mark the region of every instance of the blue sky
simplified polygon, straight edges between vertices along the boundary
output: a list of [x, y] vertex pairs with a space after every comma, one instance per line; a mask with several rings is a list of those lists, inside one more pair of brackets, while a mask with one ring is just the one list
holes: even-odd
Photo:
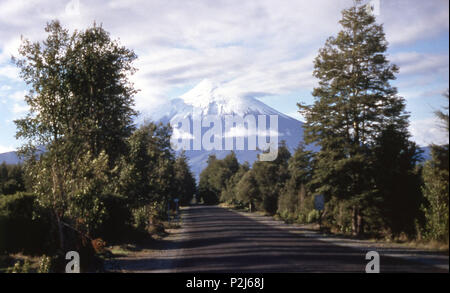
[[[0, 0], [0, 153], [13, 150], [22, 143], [14, 138], [16, 130], [13, 121], [26, 113], [27, 107], [23, 100], [27, 87], [19, 78], [17, 69], [10, 62], [11, 55], [16, 55], [21, 35], [33, 40], [41, 40], [45, 37], [44, 24], [53, 19], [59, 19], [69, 30], [86, 28], [95, 21], [99, 23], [124, 45], [135, 50], [139, 57], [135, 64], [139, 71], [131, 79], [140, 91], [136, 98], [136, 108], [143, 113], [151, 112], [152, 108], [184, 93], [205, 78], [213, 80], [232, 92], [244, 95], [252, 94], [279, 111], [300, 119], [295, 107], [298, 101], [312, 103], [311, 92], [317, 81], [312, 77], [313, 59], [327, 38], [339, 30], [340, 11], [352, 5], [353, 0], [291, 0], [208, 0], [186, 1], [179, 0], [143, 1], [138, 0], [92, 1], [82, 0], [52, 1], [48, 0], [8, 1]], [[380, 10], [377, 21], [384, 24], [387, 39], [390, 44], [388, 54], [390, 60], [400, 66], [400, 72], [393, 83], [407, 102], [407, 110], [411, 112], [411, 132], [414, 140], [421, 145], [448, 142], [448, 136], [442, 130], [432, 113], [447, 103], [441, 95], [449, 86], [449, 0], [416, 1], [407, 0], [379, 0]]]

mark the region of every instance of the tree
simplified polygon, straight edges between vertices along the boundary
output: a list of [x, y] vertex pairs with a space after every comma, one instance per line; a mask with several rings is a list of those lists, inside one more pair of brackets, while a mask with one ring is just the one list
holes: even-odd
[[231, 204], [236, 205], [242, 205], [243, 203], [238, 199], [237, 194], [238, 190], [237, 186], [239, 182], [243, 177], [250, 169], [249, 163], [247, 161], [239, 165], [239, 169], [238, 170], [234, 175], [230, 177], [226, 184], [225, 188], [223, 189], [222, 190], [220, 197], [220, 201], [222, 202]]
[[[77, 31], [71, 34], [56, 21], [52, 21], [44, 28], [48, 35], [46, 41], [33, 43], [23, 38], [19, 51], [21, 58], [12, 58], [20, 70], [21, 76], [31, 88], [25, 98], [30, 110], [26, 117], [15, 121], [18, 130], [16, 136], [29, 141], [21, 150], [29, 159], [34, 159], [38, 147], [45, 146], [47, 153], [38, 160], [29, 165], [35, 179], [40, 178], [33, 184], [41, 199], [52, 209], [59, 233], [60, 247], [64, 249], [63, 220], [70, 220], [68, 211], [76, 193], [71, 182], [80, 174], [78, 168], [74, 163], [76, 159], [88, 156], [93, 160], [107, 158], [109, 167], [112, 168], [116, 159], [125, 151], [126, 139], [133, 129], [132, 120], [135, 113], [132, 109], [134, 90], [128, 80], [128, 75], [134, 72], [131, 64], [136, 57], [134, 53], [110, 39], [107, 32], [96, 25], [84, 31]], [[82, 180], [88, 181], [93, 178], [83, 177]]]
[[247, 171], [241, 179], [236, 186], [236, 196], [239, 201], [245, 205], [249, 205], [249, 211], [252, 212], [254, 206], [261, 204], [262, 200], [260, 191], [258, 187], [258, 183], [254, 175], [253, 171]]
[[25, 184], [24, 171], [22, 165], [7, 165], [4, 161], [0, 166], [0, 195], [9, 195], [17, 193], [15, 192], [25, 191]]
[[289, 159], [288, 164], [289, 177], [281, 194], [278, 201], [278, 214], [285, 218], [297, 218], [305, 216], [309, 211], [307, 206], [306, 208], [307, 186], [310, 183], [313, 171], [312, 164], [312, 152], [306, 150], [304, 144], [300, 143], [293, 156]]
[[165, 207], [167, 203], [176, 192], [179, 187], [173, 184], [175, 179], [174, 167], [175, 161], [174, 154], [170, 144], [171, 129], [169, 125], [157, 124], [151, 122], [142, 126], [134, 132], [128, 141], [129, 147], [129, 154], [123, 158], [121, 164], [121, 171], [119, 183], [119, 193], [123, 194], [127, 197], [130, 207], [137, 208], [153, 203], [158, 203], [160, 212], [165, 212]]
[[411, 237], [416, 234], [416, 222], [423, 222], [423, 214], [419, 208], [423, 202], [423, 197], [420, 189], [421, 184], [420, 171], [417, 165], [420, 160], [420, 154], [421, 152], [414, 142], [410, 141], [407, 129], [395, 129], [393, 125], [389, 125], [379, 136], [373, 149], [373, 154], [375, 158], [373, 165], [373, 171], [374, 185], [376, 192], [370, 202], [372, 212], [372, 216], [366, 220], [371, 221], [370, 226], [380, 228], [384, 228], [390, 232], [391, 236], [398, 236], [402, 232]]
[[[422, 191], [426, 200], [422, 208], [425, 214], [425, 236], [429, 239], [441, 241], [448, 243], [449, 239], [449, 144], [441, 146], [432, 145], [432, 159], [425, 163], [422, 174], [424, 183]], [[441, 110], [436, 112], [437, 117], [441, 119], [446, 129], [447, 136], [448, 135], [449, 123], [448, 106]], [[447, 91], [443, 96], [448, 100], [449, 96]]]
[[235, 153], [231, 152], [222, 160], [217, 159], [215, 155], [210, 155], [207, 162], [208, 164], [206, 168], [202, 171], [200, 175], [199, 186], [199, 196], [203, 199], [205, 203], [212, 204], [218, 204], [222, 190], [225, 190], [227, 182], [239, 169], [239, 164], [236, 157]]
[[181, 205], [189, 205], [192, 200], [194, 195], [196, 192], [196, 182], [194, 177], [189, 167], [188, 160], [184, 151], [176, 158], [175, 165], [175, 179], [177, 187], [177, 192], [176, 196], [179, 197]]
[[314, 190], [316, 194], [324, 194], [328, 200], [332, 197], [347, 201], [352, 208], [352, 229], [354, 234], [362, 234], [364, 230], [364, 215], [376, 191], [373, 185], [371, 162], [375, 160], [371, 148], [376, 140], [388, 125], [393, 125], [397, 129], [406, 129], [408, 124], [408, 116], [404, 109], [405, 105], [403, 98], [398, 96], [396, 88], [391, 86], [389, 81], [394, 79], [399, 67], [390, 63], [386, 56], [387, 44], [382, 25], [376, 24], [374, 15], [368, 14], [364, 5], [357, 4], [350, 8], [343, 10], [340, 22], [342, 29], [337, 36], [328, 38], [324, 47], [320, 49], [314, 63], [314, 76], [319, 79], [319, 86], [313, 89], [314, 105], [297, 104], [307, 121], [305, 127], [306, 143], [317, 143], [321, 148], [315, 157], [315, 170], [312, 182], [318, 187]]
[[257, 209], [264, 211], [272, 215], [277, 212], [278, 198], [282, 191], [285, 183], [289, 178], [288, 165], [288, 161], [291, 155], [286, 146], [284, 141], [281, 141], [278, 150], [278, 157], [273, 161], [256, 161], [253, 165], [252, 169], [253, 175], [257, 183], [258, 190], [259, 190], [261, 199], [260, 204], [255, 205]]

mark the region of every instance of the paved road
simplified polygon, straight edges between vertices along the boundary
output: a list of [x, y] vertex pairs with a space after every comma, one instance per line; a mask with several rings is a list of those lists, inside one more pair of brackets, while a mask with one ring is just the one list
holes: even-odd
[[[130, 272], [134, 271], [143, 272], [272, 272], [364, 272], [366, 264], [365, 255], [367, 251], [359, 249], [337, 245], [331, 241], [326, 241], [296, 233], [291, 232], [276, 225], [266, 223], [230, 210], [214, 206], [194, 206], [183, 210], [183, 228], [168, 242], [165, 250], [161, 250], [158, 255], [138, 256], [118, 261], [123, 271]], [[386, 256], [381, 251], [381, 272], [431, 272], [442, 271], [437, 268], [424, 264]]]

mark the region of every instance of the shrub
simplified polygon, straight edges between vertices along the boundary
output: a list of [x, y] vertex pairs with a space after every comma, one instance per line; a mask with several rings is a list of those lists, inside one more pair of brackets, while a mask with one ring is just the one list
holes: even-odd
[[105, 195], [101, 197], [101, 203], [104, 208], [104, 212], [103, 219], [101, 223], [93, 233], [93, 237], [99, 237], [109, 242], [113, 242], [123, 240], [123, 237], [126, 237], [128, 231], [131, 227], [132, 215], [130, 210], [126, 203], [126, 199], [122, 197], [114, 195]]
[[49, 239], [51, 231], [50, 226], [49, 214], [46, 210], [40, 209], [36, 203], [36, 196], [32, 194], [20, 192], [13, 195], [3, 196], [0, 200], [0, 250], [4, 252], [13, 253], [18, 252], [29, 253], [33, 254], [47, 252], [51, 249]]
[[307, 220], [308, 223], [313, 223], [318, 222], [320, 216], [319, 211], [318, 211], [314, 209], [315, 210], [312, 210], [308, 213]]

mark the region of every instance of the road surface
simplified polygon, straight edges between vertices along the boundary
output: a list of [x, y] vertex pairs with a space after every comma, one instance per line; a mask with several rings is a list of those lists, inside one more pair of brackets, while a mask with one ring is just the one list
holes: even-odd
[[[192, 206], [183, 210], [182, 221], [182, 227], [162, 242], [157, 249], [139, 251], [132, 255], [118, 258], [114, 260], [113, 270], [121, 272], [245, 272], [259, 273], [272, 272], [350, 272], [363, 273], [368, 262], [365, 258], [366, 252], [375, 248], [353, 242], [349, 245], [332, 238], [324, 238], [276, 221], [254, 215], [248, 215], [216, 206]], [[412, 255], [410, 250], [397, 250], [393, 252], [385, 249], [380, 249], [380, 272], [448, 272], [448, 255], [417, 251], [413, 254], [417, 258], [406, 259]], [[395, 254], [401, 257], [394, 257], [388, 256]]]

